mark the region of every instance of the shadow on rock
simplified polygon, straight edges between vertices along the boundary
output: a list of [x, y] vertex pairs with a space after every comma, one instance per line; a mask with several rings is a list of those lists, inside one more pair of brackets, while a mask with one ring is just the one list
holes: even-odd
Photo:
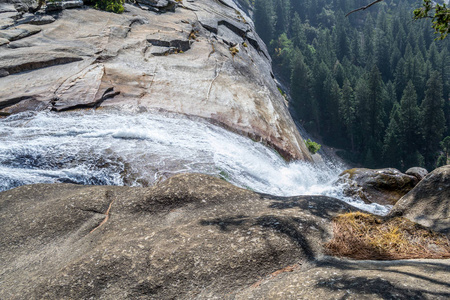
[[429, 296], [446, 298], [450, 297], [450, 293], [442, 292], [435, 292], [427, 290], [404, 288], [398, 285], [392, 283], [387, 280], [379, 278], [353, 277], [346, 276], [342, 277], [335, 277], [327, 278], [327, 280], [317, 283], [316, 288], [325, 288], [332, 291], [337, 290], [346, 290], [348, 294], [344, 295], [339, 299], [347, 299], [349, 294], [358, 294], [373, 297], [377, 296], [383, 299], [420, 300], [431, 297]]

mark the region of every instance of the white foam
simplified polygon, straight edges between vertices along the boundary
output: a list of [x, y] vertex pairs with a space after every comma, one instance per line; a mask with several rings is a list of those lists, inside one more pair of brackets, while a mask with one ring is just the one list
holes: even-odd
[[0, 139], [0, 187], [1, 191], [18, 185], [41, 182], [69, 181], [86, 184], [146, 185], [180, 172], [197, 172], [219, 176], [239, 186], [249, 188], [258, 192], [281, 196], [310, 195], [324, 195], [338, 198], [362, 209], [379, 214], [386, 214], [388, 207], [373, 204], [369, 205], [342, 195], [341, 188], [332, 185], [343, 167], [331, 165], [318, 167], [301, 161], [287, 163], [274, 151], [250, 139], [230, 132], [202, 121], [196, 121], [181, 117], [165, 116], [146, 113], [138, 114], [82, 112], [23, 114], [15, 115], [0, 121]]

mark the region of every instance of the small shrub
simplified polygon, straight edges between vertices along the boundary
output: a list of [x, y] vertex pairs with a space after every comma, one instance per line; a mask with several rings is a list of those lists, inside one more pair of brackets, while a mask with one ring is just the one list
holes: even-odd
[[321, 145], [308, 139], [309, 140], [305, 140], [305, 142], [307, 146], [309, 151], [313, 154], [317, 153], [320, 150], [321, 146]]
[[124, 9], [123, 5], [125, 1], [126, 0], [89, 0], [83, 2], [87, 5], [90, 5], [97, 9], [116, 13], [123, 13]]

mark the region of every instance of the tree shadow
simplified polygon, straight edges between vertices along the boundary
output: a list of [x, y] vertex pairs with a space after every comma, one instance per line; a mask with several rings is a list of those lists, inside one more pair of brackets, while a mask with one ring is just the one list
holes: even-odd
[[273, 230], [287, 237], [301, 249], [306, 258], [312, 260], [315, 258], [315, 254], [307, 237], [313, 235], [324, 237], [326, 234], [325, 230], [313, 221], [305, 220], [295, 217], [268, 215], [257, 217], [250, 217], [242, 215], [239, 215], [234, 217], [226, 217], [200, 221], [200, 225], [205, 226], [216, 226], [220, 230], [224, 232], [229, 232], [236, 228], [247, 229], [251, 227], [259, 227]]
[[[450, 292], [438, 292], [430, 290], [426, 290], [417, 288], [407, 288], [396, 285], [385, 279], [379, 278], [369, 278], [361, 276], [360, 277], [346, 276], [341, 277], [335, 276], [321, 281], [315, 285], [318, 288], [325, 288], [331, 291], [340, 291], [345, 290], [349, 293], [369, 296], [377, 296], [383, 299], [418, 300], [427, 299], [431, 296], [446, 299], [450, 298]], [[340, 298], [343, 299], [347, 299], [348, 293]]]
[[234, 217], [218, 218], [210, 220], [202, 220], [200, 221], [200, 225], [205, 226], [210, 226], [208, 225], [216, 226], [222, 231], [231, 231], [233, 227], [234, 228], [238, 226], [248, 222], [250, 219], [248, 216], [240, 215]]
[[[319, 288], [325, 288], [331, 290], [346, 290], [352, 293], [378, 296], [384, 299], [427, 299], [431, 296], [437, 298], [450, 299], [450, 282], [443, 281], [423, 275], [427, 273], [433, 274], [440, 271], [448, 274], [449, 268], [449, 264], [442, 263], [431, 261], [400, 260], [394, 261], [348, 261], [329, 257], [323, 261], [317, 262], [317, 267], [325, 267], [349, 271], [356, 270], [374, 271], [378, 272], [378, 278], [372, 278], [361, 276], [357, 277], [345, 275], [343, 276], [336, 276], [323, 280], [315, 285]], [[382, 279], [384, 274], [390, 274], [397, 274], [403, 277], [413, 277], [415, 281], [419, 280], [431, 284], [443, 287], [445, 291], [435, 291], [432, 286], [429, 290], [425, 289], [410, 287], [408, 288], [402, 285], [395, 284], [386, 279]], [[417, 271], [421, 274], [392, 269], [392, 267], [418, 267]], [[340, 299], [347, 299], [345, 296]]]
[[360, 211], [359, 209], [348, 204], [338, 199], [330, 197], [324, 196], [310, 196], [280, 197], [276, 197], [269, 195], [261, 194], [261, 198], [272, 201], [268, 208], [280, 209], [280, 210], [296, 208], [303, 210], [313, 215], [321, 218], [330, 219], [339, 213], [351, 212]]

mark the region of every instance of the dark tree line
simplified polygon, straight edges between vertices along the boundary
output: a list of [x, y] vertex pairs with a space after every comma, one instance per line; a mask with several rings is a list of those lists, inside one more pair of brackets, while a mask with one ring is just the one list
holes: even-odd
[[321, 138], [325, 144], [342, 149], [339, 155], [368, 167], [396, 167], [402, 170], [412, 166], [426, 166], [429, 170], [447, 161], [442, 158], [446, 153], [441, 141], [450, 134], [450, 39], [435, 41], [434, 31], [428, 21], [413, 21], [413, 11], [422, 4], [422, 0], [412, 1], [385, 0], [367, 10], [356, 12], [345, 19], [345, 14], [353, 9], [367, 4], [367, 0], [255, 0], [254, 9], [255, 26], [262, 39], [268, 44], [273, 60], [273, 67], [282, 80], [289, 84], [292, 99], [290, 105], [295, 109], [297, 117], [309, 132]]

